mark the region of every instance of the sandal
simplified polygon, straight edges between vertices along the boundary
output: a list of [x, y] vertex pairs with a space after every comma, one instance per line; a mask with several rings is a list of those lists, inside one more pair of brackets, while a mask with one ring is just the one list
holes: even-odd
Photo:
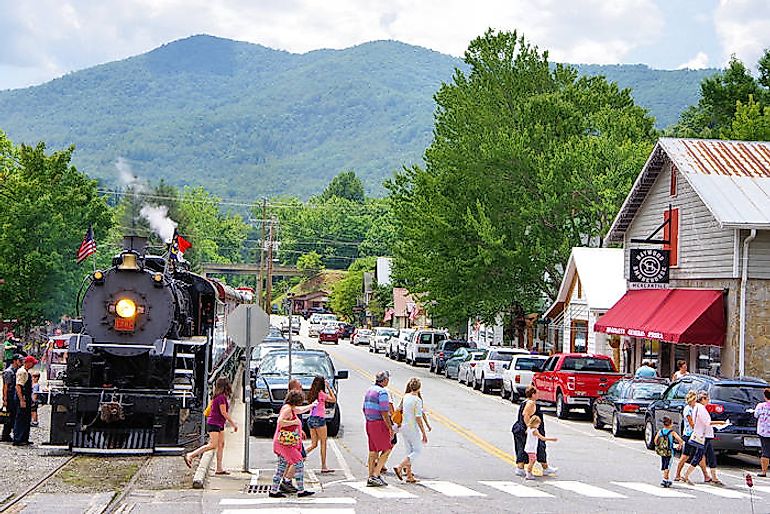
[[321, 469], [320, 473], [321, 472], [323, 474], [328, 474], [333, 473], [336, 471], [332, 469]]
[[215, 472], [215, 475], [228, 475], [232, 474], [228, 471], [219, 471]]
[[188, 454], [184, 454], [183, 457], [184, 461], [188, 468], [191, 468], [191, 460]]
[[682, 482], [683, 480], [684, 479], [680, 476], [676, 477], [675, 477], [674, 481], [678, 482]]
[[724, 486], [724, 483], [722, 482], [718, 479], [712, 479], [710, 482], [715, 486], [720, 486], [718, 487]]
[[415, 479], [417, 478], [411, 477], [413, 478], [408, 478], [404, 481], [407, 483], [414, 484], [419, 483], [419, 480]]
[[399, 480], [403, 482], [403, 478], [401, 470], [399, 467], [395, 467], [394, 469], [393, 467], [394, 472]]

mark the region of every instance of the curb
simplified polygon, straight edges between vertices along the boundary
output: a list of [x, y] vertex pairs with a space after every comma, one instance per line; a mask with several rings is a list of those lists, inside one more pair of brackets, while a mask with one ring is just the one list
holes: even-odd
[[213, 458], [216, 451], [209, 451], [203, 454], [196, 469], [193, 479], [192, 485], [193, 489], [203, 489], [211, 464]]

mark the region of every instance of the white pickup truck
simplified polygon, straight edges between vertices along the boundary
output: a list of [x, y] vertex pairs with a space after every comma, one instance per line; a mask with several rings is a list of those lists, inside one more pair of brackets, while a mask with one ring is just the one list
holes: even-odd
[[337, 316], [333, 314], [324, 314], [316, 313], [311, 315], [309, 319], [309, 337], [317, 337], [319, 334], [321, 329], [324, 325], [328, 323], [337, 321]]
[[531, 370], [535, 366], [541, 364], [548, 358], [547, 356], [522, 354], [514, 356], [511, 362], [505, 366], [502, 375], [501, 395], [503, 399], [507, 398], [514, 402], [524, 395], [525, 388], [531, 384], [535, 372]]

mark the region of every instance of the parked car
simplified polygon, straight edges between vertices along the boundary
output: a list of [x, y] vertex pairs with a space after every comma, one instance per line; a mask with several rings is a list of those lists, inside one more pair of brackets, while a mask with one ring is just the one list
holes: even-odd
[[309, 319], [309, 337], [318, 336], [320, 332], [324, 325], [330, 322], [337, 322], [337, 316], [333, 314], [321, 314], [317, 313], [311, 315]]
[[339, 330], [336, 325], [328, 325], [320, 330], [319, 335], [319, 342], [332, 342], [335, 344], [339, 344], [340, 334]]
[[536, 368], [544, 363], [549, 357], [541, 355], [529, 355], [523, 354], [514, 356], [511, 362], [503, 366], [502, 378], [500, 391], [503, 399], [507, 398], [514, 402], [518, 401], [524, 394], [527, 387], [531, 384]]
[[430, 364], [430, 372], [441, 373], [444, 371], [445, 363], [459, 348], [476, 348], [476, 343], [462, 340], [453, 340], [447, 339], [438, 343], [433, 353]]
[[373, 331], [369, 329], [363, 328], [356, 329], [356, 330], [351, 338], [351, 343], [355, 345], [362, 345], [364, 344], [369, 345], [369, 341], [372, 336], [373, 338]]
[[435, 348], [438, 343], [449, 338], [447, 332], [435, 329], [418, 329], [407, 340], [404, 359], [406, 363], [415, 366], [421, 362], [430, 362]]
[[538, 397], [541, 402], [555, 404], [557, 417], [561, 419], [567, 418], [571, 409], [581, 408], [590, 414], [594, 399], [606, 393], [610, 386], [622, 378], [623, 374], [617, 373], [615, 365], [611, 358], [605, 355], [582, 353], [562, 353], [553, 355], [543, 364], [542, 371], [538, 371], [533, 378], [533, 383], [540, 393]]
[[731, 378], [720, 378], [697, 374], [689, 374], [669, 386], [663, 393], [661, 398], [650, 405], [645, 416], [644, 439], [648, 448], [654, 448], [654, 435], [662, 425], [662, 419], [665, 415], [671, 418], [676, 428], [681, 431], [683, 426], [682, 412], [685, 404], [685, 396], [690, 389], [695, 391], [706, 390], [710, 396], [710, 402], [706, 407], [713, 421], [723, 421], [729, 419], [732, 424], [721, 430], [715, 430], [715, 438], [712, 442], [715, 451], [722, 453], [755, 452], [760, 451], [760, 442], [756, 432], [756, 420], [753, 414], [756, 405], [764, 401], [763, 391], [769, 384], [759, 378], [746, 377], [737, 379]]
[[[259, 344], [251, 348], [250, 370], [254, 373], [259, 367], [261, 360], [270, 352], [274, 350], [283, 350], [288, 348], [288, 341], [284, 339], [277, 340], [274, 338], [267, 338]], [[304, 345], [299, 341], [292, 341], [292, 350], [304, 350]]]
[[478, 363], [478, 362], [486, 357], [488, 350], [484, 349], [479, 350], [470, 350], [463, 360], [459, 362], [457, 374], [457, 378], [458, 382], [471, 386], [472, 385], [473, 369]]
[[[288, 369], [289, 360], [287, 350], [274, 350], [266, 355], [253, 382], [251, 409], [251, 433], [256, 434], [260, 428], [265, 429], [274, 426], [287, 393], [289, 376]], [[336, 370], [328, 353], [322, 350], [303, 350], [292, 353], [292, 370], [291, 377], [299, 380], [305, 392], [308, 392], [315, 376], [320, 375], [325, 377], [339, 399], [339, 380], [348, 378], [348, 370]], [[328, 435], [336, 437], [340, 427], [340, 410], [338, 404], [326, 401], [326, 414]]]
[[603, 428], [606, 424], [610, 424], [612, 434], [617, 438], [630, 430], [640, 431], [644, 429], [645, 416], [649, 406], [652, 402], [661, 398], [668, 385], [668, 380], [664, 379], [636, 378], [624, 378], [612, 385], [605, 394], [595, 400], [592, 412], [593, 426], [597, 429]]
[[299, 335], [300, 331], [302, 317], [297, 315], [294, 315], [282, 321], [280, 328], [281, 333], [288, 333], [291, 329], [291, 333]]
[[414, 332], [414, 329], [403, 328], [398, 330], [397, 335], [390, 338], [388, 342], [388, 348], [386, 352], [388, 356], [392, 359], [400, 361], [404, 359], [406, 351], [406, 346], [409, 339]]
[[523, 354], [528, 355], [529, 353], [526, 349], [514, 348], [498, 348], [490, 348], [486, 357], [473, 367], [472, 385], [474, 389], [479, 389], [486, 394], [490, 393], [494, 389], [499, 389], [502, 384], [502, 374], [505, 365], [510, 363], [515, 355], [519, 355]]
[[465, 359], [473, 349], [464, 347], [460, 347], [445, 360], [444, 367], [444, 377], [452, 379], [458, 379], [459, 366]]
[[341, 323], [340, 328], [341, 332], [340, 333], [340, 339], [351, 339], [353, 333], [355, 329], [355, 326], [349, 323]]
[[386, 353], [389, 339], [393, 336], [397, 334], [397, 329], [389, 327], [375, 327], [373, 330], [374, 334], [369, 340], [369, 352], [379, 353], [380, 350]]

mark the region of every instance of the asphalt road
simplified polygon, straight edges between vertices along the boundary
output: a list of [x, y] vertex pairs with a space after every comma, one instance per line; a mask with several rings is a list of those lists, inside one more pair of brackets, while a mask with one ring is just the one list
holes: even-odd
[[[669, 511], [752, 512], [751, 497], [743, 478], [745, 471], [755, 472], [756, 460], [747, 456], [725, 460], [719, 474], [727, 486], [720, 488], [696, 484], [694, 489], [677, 483], [671, 490], [660, 488], [659, 457], [645, 449], [641, 438], [613, 438], [608, 432], [593, 429], [587, 416], [563, 421], [556, 418], [548, 408], [545, 423], [549, 436], [558, 437], [558, 443], [548, 443], [549, 463], [559, 469], [556, 476], [527, 482], [513, 475], [513, 460], [510, 428], [519, 407], [494, 395], [486, 395], [453, 381], [431, 374], [426, 367], [415, 368], [343, 341], [338, 345], [319, 345], [316, 339], [307, 338], [304, 326], [300, 339], [310, 348], [322, 347], [330, 353], [338, 369], [349, 369], [350, 378], [342, 382], [339, 399], [342, 416], [342, 428], [338, 437], [330, 441], [329, 466], [337, 470], [331, 475], [319, 475], [320, 463], [317, 451], [309, 457], [307, 467], [311, 469], [311, 486], [319, 492], [311, 499], [273, 502], [261, 495], [211, 496], [206, 502], [209, 508], [232, 514], [243, 512], [430, 512], [439, 509], [443, 512], [655, 512]], [[386, 478], [391, 485], [387, 488], [367, 488], [362, 486], [366, 476], [367, 447], [361, 406], [364, 392], [380, 369], [391, 372], [390, 389], [397, 401], [409, 377], [419, 377], [422, 381], [423, 396], [433, 427], [428, 444], [414, 467], [420, 484], [401, 484], [391, 472]], [[267, 483], [274, 462], [268, 438], [252, 438], [252, 467], [261, 470], [256, 483]], [[757, 478], [753, 494], [755, 512], [770, 512], [770, 483]], [[391, 466], [403, 458], [404, 449], [397, 445], [390, 460]], [[700, 481], [700, 473], [692, 475]]]

